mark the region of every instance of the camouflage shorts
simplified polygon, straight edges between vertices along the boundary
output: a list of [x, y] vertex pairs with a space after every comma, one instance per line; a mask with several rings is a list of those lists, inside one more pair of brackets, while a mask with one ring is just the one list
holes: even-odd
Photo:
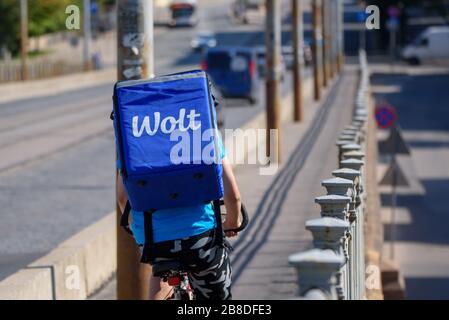
[[215, 240], [216, 230], [214, 229], [201, 234], [186, 239], [162, 242], [156, 244], [155, 253], [156, 259], [175, 259], [179, 261], [189, 269], [189, 280], [197, 300], [228, 300], [232, 298], [231, 291], [231, 279], [230, 246], [227, 241], [221, 245], [217, 245]]

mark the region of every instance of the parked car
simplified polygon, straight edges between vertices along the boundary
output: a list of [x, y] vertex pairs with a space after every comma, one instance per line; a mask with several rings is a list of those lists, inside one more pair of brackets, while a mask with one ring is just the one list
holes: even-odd
[[282, 46], [281, 50], [282, 54], [283, 60], [285, 64], [286, 69], [290, 70], [293, 68], [294, 60], [294, 56], [293, 47], [290, 45], [286, 45], [288, 46]]
[[258, 102], [259, 83], [257, 67], [257, 57], [255, 52], [252, 48], [236, 47], [218, 47], [207, 50], [201, 63], [201, 68], [208, 73], [213, 83], [224, 97], [247, 98], [252, 105]]
[[409, 45], [404, 48], [402, 52], [402, 58], [407, 61], [412, 65], [418, 65], [422, 63], [445, 63], [449, 62], [449, 26], [440, 26], [438, 27], [429, 27], [422, 33]]
[[224, 128], [225, 122], [225, 117], [226, 101], [221, 92], [213, 85], [212, 86], [212, 93], [216, 100], [216, 109], [217, 123], [218, 129], [220, 129]]
[[[290, 70], [293, 68], [294, 58], [294, 54], [292, 44], [288, 45], [282, 46], [282, 54], [286, 69]], [[312, 51], [309, 40], [304, 40], [303, 45], [303, 50], [304, 64], [309, 67], [312, 63], [313, 55], [312, 56]]]
[[309, 39], [305, 39], [303, 44], [304, 54], [304, 61], [306, 66], [311, 66], [313, 62], [313, 55], [311, 45], [311, 40]]
[[[264, 78], [266, 75], [266, 50], [264, 46], [260, 46], [255, 48], [255, 50], [257, 57], [257, 66], [259, 77]], [[284, 56], [282, 54], [281, 57], [281, 62], [280, 60], [281, 66], [280, 65], [281, 74], [281, 78], [282, 82], [284, 80], [287, 68], [285, 62]]]
[[206, 49], [213, 48], [217, 46], [217, 41], [214, 34], [210, 32], [200, 32], [193, 40], [192, 38], [191, 45], [192, 49], [196, 51], [202, 51]]

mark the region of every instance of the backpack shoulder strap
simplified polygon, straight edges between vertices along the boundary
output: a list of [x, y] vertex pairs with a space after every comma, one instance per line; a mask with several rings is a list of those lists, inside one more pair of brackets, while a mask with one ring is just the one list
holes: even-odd
[[129, 217], [131, 210], [131, 206], [129, 200], [126, 203], [125, 208], [121, 216], [120, 223], [120, 225], [128, 234], [133, 235], [133, 233], [129, 226]]
[[155, 258], [155, 247], [153, 235], [153, 227], [152, 222], [153, 218], [152, 214], [156, 211], [154, 210], [151, 210], [144, 212], [144, 225], [145, 241], [141, 258], [141, 263], [147, 263], [151, 264], [154, 262]]
[[222, 224], [221, 209], [221, 200], [214, 200], [213, 203], [213, 208], [215, 216], [216, 222], [216, 239], [215, 237], [216, 245], [220, 246], [224, 244], [225, 238], [225, 237]]

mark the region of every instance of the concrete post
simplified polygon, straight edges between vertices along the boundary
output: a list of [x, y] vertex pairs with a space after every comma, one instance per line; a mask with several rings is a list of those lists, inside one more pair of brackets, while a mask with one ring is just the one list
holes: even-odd
[[356, 184], [358, 184], [360, 176], [360, 172], [355, 170], [347, 169], [341, 169], [333, 172], [334, 176], [345, 181], [349, 181], [351, 186], [351, 190], [347, 193], [351, 198], [351, 199], [348, 211], [348, 217], [350, 224], [350, 229], [348, 233], [350, 236], [351, 241], [348, 242], [348, 254], [349, 258], [348, 267], [349, 271], [350, 279], [348, 279], [349, 285], [349, 298], [353, 299], [356, 295], [356, 289], [358, 284], [356, 281], [358, 278], [358, 262], [359, 256], [358, 247], [358, 242], [359, 240], [357, 232], [356, 195], [357, 189]]
[[318, 197], [314, 201], [321, 206], [321, 217], [329, 217], [338, 218], [343, 220], [347, 220], [348, 216], [348, 205], [352, 199], [348, 196], [334, 195], [328, 195], [324, 196]]
[[345, 141], [343, 140], [350, 141], [352, 143], [357, 143], [358, 138], [358, 134], [353, 132], [342, 132], [340, 136], [338, 141]]
[[[348, 222], [348, 206], [351, 200], [350, 196], [332, 195], [326, 195], [315, 199], [315, 202], [319, 204], [321, 208], [321, 217], [328, 217], [340, 219]], [[350, 280], [352, 277], [353, 272], [350, 268], [350, 261], [345, 265], [345, 281], [346, 295], [349, 299], [352, 295], [351, 290], [351, 284]], [[346, 240], [344, 243], [344, 255], [346, 258], [346, 260], [350, 259], [349, 253], [351, 235], [348, 233], [346, 236]]]
[[353, 181], [341, 178], [332, 178], [334, 179], [330, 179], [322, 181], [322, 186], [326, 188], [328, 196], [329, 195], [335, 195], [348, 196], [349, 194], [349, 190], [353, 188], [355, 186], [354, 185]]
[[[344, 251], [344, 246], [346, 239], [346, 234], [350, 226], [349, 222], [340, 219], [330, 218], [322, 218], [320, 219], [310, 220], [306, 222], [306, 229], [312, 232], [314, 247], [322, 250], [329, 249], [344, 257], [344, 264], [346, 264], [347, 260]], [[343, 265], [337, 274], [337, 293], [340, 300], [345, 300], [347, 297], [347, 275], [345, 271], [346, 269], [344, 265]]]
[[[350, 159], [342, 161], [343, 168], [334, 172], [334, 176], [343, 177], [347, 179], [351, 179], [351, 176], [357, 176], [355, 185], [353, 201], [354, 205], [353, 215], [356, 222], [356, 228], [355, 232], [356, 238], [356, 257], [358, 274], [359, 278], [357, 282], [358, 284], [357, 290], [358, 298], [362, 300], [364, 293], [365, 271], [364, 254], [364, 224], [365, 220], [363, 195], [364, 189], [363, 161], [355, 159]], [[352, 211], [350, 209], [350, 216], [352, 215]]]
[[355, 170], [360, 171], [363, 165], [364, 165], [364, 161], [355, 159], [349, 159], [341, 161], [340, 166], [340, 168], [346, 168]]
[[[343, 141], [338, 141], [337, 144], [339, 150], [338, 155], [338, 165], [343, 159], [343, 155], [348, 152], [356, 151], [360, 151], [361, 150], [361, 146], [358, 144], [348, 141], [348, 143], [344, 143]], [[348, 133], [350, 131], [348, 131], [344, 133]], [[344, 129], [347, 130], [349, 129]]]
[[355, 135], [359, 134], [359, 130], [361, 129], [354, 124], [351, 125], [346, 127], [341, 131], [341, 134]]
[[361, 151], [362, 149], [361, 145], [352, 143], [354, 144], [347, 144], [342, 146], [341, 148], [344, 154], [346, 152], [357, 151]]
[[[299, 295], [302, 297], [311, 298], [324, 297], [329, 300], [335, 300], [338, 298], [336, 288], [336, 274], [344, 263], [344, 258], [336, 253], [332, 250], [325, 250], [315, 249], [303, 253], [299, 253], [289, 256], [289, 264], [296, 269], [298, 276]], [[320, 290], [322, 294], [318, 294]]]
[[362, 160], [364, 159], [365, 155], [363, 152], [359, 151], [347, 151], [349, 152], [344, 152], [342, 157], [343, 159], [341, 160], [345, 160], [353, 158], [355, 159]]
[[361, 109], [359, 108], [355, 110], [355, 114], [353, 115], [358, 116], [368, 116], [368, 112], [365, 108]]

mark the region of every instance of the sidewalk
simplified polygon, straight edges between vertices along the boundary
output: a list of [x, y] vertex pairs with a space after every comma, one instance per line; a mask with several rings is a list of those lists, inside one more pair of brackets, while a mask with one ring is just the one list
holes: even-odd
[[302, 124], [284, 124], [284, 136], [283, 140], [284, 160], [283, 166], [275, 177], [259, 177], [255, 169], [241, 168], [236, 171], [243, 198], [249, 211], [253, 213], [251, 225], [234, 245], [235, 251], [232, 256], [234, 285], [233, 294], [235, 299], [288, 299], [294, 297], [297, 288], [295, 271], [288, 265], [287, 259], [290, 254], [308, 249], [311, 245], [311, 235], [304, 229], [305, 221], [312, 218], [319, 218], [319, 209], [314, 203], [314, 198], [324, 194], [325, 190], [321, 186], [321, 181], [331, 177], [331, 172], [337, 168], [337, 149], [335, 145], [336, 136], [349, 121], [355, 92], [356, 75], [353, 69], [349, 69], [319, 106], [308, 102], [306, 110], [306, 121]]
[[[239, 166], [235, 171], [243, 199], [251, 218], [250, 226], [233, 243], [235, 250], [231, 257], [233, 265], [233, 299], [291, 299], [297, 290], [295, 271], [288, 266], [287, 259], [290, 254], [307, 249], [311, 246], [311, 235], [303, 228], [306, 220], [319, 217], [319, 209], [314, 203], [314, 198], [323, 194], [325, 190], [321, 187], [321, 181], [330, 177], [331, 172], [337, 168], [337, 150], [335, 140], [339, 132], [349, 121], [354, 99], [357, 76], [355, 68], [349, 66], [340, 80], [330, 87], [320, 105], [307, 100], [305, 106], [305, 121], [300, 124], [287, 123], [283, 125], [283, 163], [276, 176], [260, 176], [258, 166]], [[90, 298], [95, 300], [115, 299], [116, 282], [114, 278], [101, 290]]]

